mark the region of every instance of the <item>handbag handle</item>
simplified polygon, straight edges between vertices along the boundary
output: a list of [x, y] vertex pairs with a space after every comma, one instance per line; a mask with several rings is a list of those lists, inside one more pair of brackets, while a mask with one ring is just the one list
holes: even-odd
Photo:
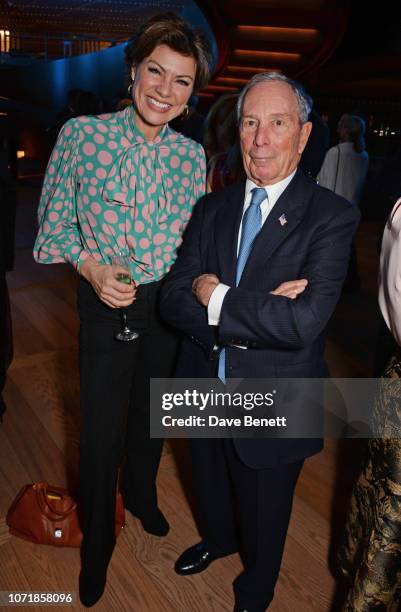
[[50, 487], [45, 483], [35, 483], [34, 487], [37, 495], [37, 500], [42, 513], [48, 518], [53, 520], [56, 519], [60, 519], [64, 518], [70, 514], [76, 509], [77, 505], [72, 499], [71, 504], [66, 510], [62, 511], [53, 505], [48, 496], [49, 494], [54, 493], [62, 499], [65, 499], [65, 491], [56, 487]]

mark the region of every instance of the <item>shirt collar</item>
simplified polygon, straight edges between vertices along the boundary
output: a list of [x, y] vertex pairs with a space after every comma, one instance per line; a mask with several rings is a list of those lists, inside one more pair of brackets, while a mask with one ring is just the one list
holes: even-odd
[[[278, 199], [289, 184], [296, 173], [296, 168], [291, 174], [282, 180], [272, 185], [268, 185], [264, 187], [268, 195], [269, 204], [273, 206]], [[255, 184], [249, 177], [246, 181], [245, 194], [245, 199], [246, 201], [252, 189], [260, 187], [260, 186]]]

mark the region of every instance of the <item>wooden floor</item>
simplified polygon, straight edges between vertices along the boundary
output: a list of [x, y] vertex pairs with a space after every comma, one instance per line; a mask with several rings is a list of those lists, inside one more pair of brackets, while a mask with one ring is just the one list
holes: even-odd
[[[19, 206], [19, 237], [15, 271], [8, 275], [14, 328], [15, 355], [4, 394], [8, 408], [0, 432], [0, 590], [21, 591], [76, 591], [79, 568], [78, 550], [36, 546], [9, 535], [5, 522], [6, 511], [18, 491], [24, 484], [40, 480], [63, 486], [76, 482], [78, 451], [78, 422], [77, 323], [74, 273], [65, 265], [41, 266], [34, 263], [31, 256], [29, 223], [26, 228], [25, 199]], [[241, 563], [237, 555], [215, 562], [209, 570], [197, 576], [184, 578], [176, 575], [173, 570], [174, 560], [183, 549], [197, 541], [197, 533], [191, 511], [191, 484], [186, 443], [179, 440], [166, 444], [159, 475], [160, 505], [170, 521], [171, 530], [166, 538], [151, 537], [142, 531], [138, 521], [127, 514], [127, 524], [120, 537], [110, 566], [106, 592], [94, 611], [174, 612], [229, 611], [233, 608], [232, 581], [241, 570]], [[298, 484], [286, 548], [272, 612], [335, 612], [334, 596], [337, 585], [329, 570], [329, 559], [334, 556], [353, 477], [358, 465], [359, 446], [356, 442], [338, 443], [329, 440], [323, 452], [307, 461]], [[332, 323], [327, 353], [332, 376], [370, 376], [373, 362], [377, 321], [375, 293], [377, 259], [375, 248], [379, 228], [365, 223], [358, 233], [358, 250], [362, 271], [362, 293], [342, 300]], [[78, 602], [73, 609], [83, 609]]]

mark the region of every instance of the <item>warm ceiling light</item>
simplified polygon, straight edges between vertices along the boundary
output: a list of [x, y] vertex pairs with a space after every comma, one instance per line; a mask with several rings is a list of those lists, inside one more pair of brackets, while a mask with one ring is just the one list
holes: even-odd
[[266, 72], [270, 71], [277, 72], [281, 72], [280, 68], [274, 67], [267, 68], [263, 67], [241, 66], [232, 65], [228, 65], [225, 70], [225, 72], [234, 73], [247, 74], [251, 74]]
[[225, 91], [230, 92], [234, 92], [238, 91], [238, 87], [231, 87], [219, 85], [210, 85], [207, 87], [207, 91], [213, 92], [212, 91], [221, 92]]
[[310, 35], [314, 33], [318, 33], [318, 30], [314, 29], [302, 28], [277, 27], [265, 26], [259, 26], [251, 25], [253, 26], [245, 25], [240, 25], [236, 27], [240, 31], [254, 31], [277, 32], [288, 33], [295, 32], [302, 32]]
[[242, 49], [238, 49], [233, 52], [234, 57], [247, 59], [250, 58], [257, 58], [270, 60], [277, 61], [288, 62], [297, 61], [301, 58], [301, 54], [297, 53], [276, 52], [247, 50]]
[[305, 42], [313, 40], [319, 36], [319, 32], [317, 29], [295, 28], [274, 27], [260, 26], [253, 26], [243, 25], [236, 28], [239, 35], [245, 37], [251, 37], [255, 40], [267, 38], [272, 41], [276, 40], [298, 42]]
[[17, 150], [17, 158], [20, 159], [24, 158], [25, 156], [25, 151], [21, 150]]
[[216, 84], [220, 84], [235, 85], [235, 84], [244, 85], [248, 83], [248, 79], [244, 79], [232, 77], [218, 77], [215, 82]]
[[10, 47], [10, 31], [8, 30], [0, 29], [0, 52], [5, 53], [9, 53]]

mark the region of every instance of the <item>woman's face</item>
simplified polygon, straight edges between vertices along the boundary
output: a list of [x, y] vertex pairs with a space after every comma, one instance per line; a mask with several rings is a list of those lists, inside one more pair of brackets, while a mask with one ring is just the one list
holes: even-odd
[[132, 94], [135, 108], [135, 113], [137, 126], [148, 140], [153, 140], [164, 125], [182, 113], [193, 90], [196, 72], [196, 63], [194, 58], [190, 56], [185, 56], [164, 45], [160, 45], [155, 47], [151, 54], [138, 65], [132, 67], [131, 75], [133, 80]]

